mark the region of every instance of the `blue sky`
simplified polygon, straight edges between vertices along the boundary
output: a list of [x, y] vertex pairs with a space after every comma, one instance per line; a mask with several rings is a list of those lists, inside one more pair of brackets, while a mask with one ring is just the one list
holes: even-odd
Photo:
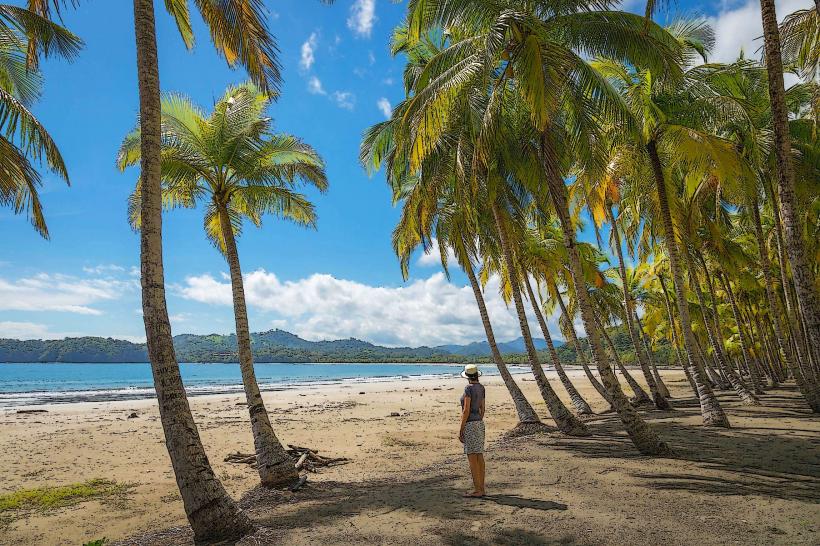
[[[312, 0], [267, 0], [271, 27], [279, 42], [284, 81], [281, 98], [271, 109], [278, 130], [297, 135], [315, 147], [326, 161], [331, 190], [325, 195], [308, 192], [318, 208], [319, 228], [313, 232], [268, 218], [261, 231], [247, 226], [238, 244], [245, 273], [252, 331], [279, 327], [312, 339], [355, 337], [389, 345], [414, 345], [472, 341], [484, 337], [470, 291], [457, 273], [448, 283], [431, 256], [414, 261], [411, 280], [403, 283], [389, 240], [397, 215], [381, 174], [369, 179], [356, 160], [362, 130], [388, 115], [390, 105], [401, 99], [402, 58], [390, 58], [388, 41], [392, 29], [402, 19], [406, 3], [383, 0], [338, 0], [331, 7]], [[0, 337], [47, 338], [88, 334], [144, 340], [138, 288], [138, 238], [126, 223], [126, 200], [138, 172], [118, 173], [113, 164], [121, 138], [134, 126], [138, 106], [131, 1], [84, 0], [77, 10], [65, 13], [65, 24], [87, 42], [81, 56], [71, 64], [57, 61], [44, 63], [45, 90], [34, 109], [60, 147], [70, 171], [71, 188], [45, 172], [42, 197], [51, 235], [49, 242], [38, 237], [25, 218], [0, 208]], [[165, 214], [164, 243], [169, 308], [175, 333], [227, 333], [233, 329], [226, 264], [201, 233], [201, 210], [180, 210]], [[187, 52], [172, 22], [157, 1], [158, 38], [162, 89], [183, 92], [208, 108], [228, 85], [244, 80], [244, 73], [229, 69], [213, 49], [201, 21], [196, 21], [197, 46]], [[730, 61], [743, 46], [751, 56], [760, 44], [758, 0], [716, 2], [680, 0], [677, 11], [709, 16], [719, 35], [713, 59]], [[490, 311], [501, 339], [517, 338], [516, 323], [490, 284], [487, 289]], [[811, 0], [778, 1], [779, 16], [811, 4]], [[641, 10], [642, 4], [633, 0], [625, 8]]]

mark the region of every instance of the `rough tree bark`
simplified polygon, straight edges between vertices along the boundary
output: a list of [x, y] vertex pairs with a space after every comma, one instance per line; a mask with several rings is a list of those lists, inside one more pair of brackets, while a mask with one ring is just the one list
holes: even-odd
[[270, 488], [299, 478], [293, 460], [284, 448], [273, 430], [256, 380], [251, 345], [250, 334], [241, 268], [233, 230], [225, 203], [216, 203], [230, 272], [240, 368], [252, 429], [257, 460], [257, 468], [262, 485]]
[[[820, 362], [820, 301], [814, 283], [814, 279], [802, 236], [802, 227], [795, 195], [794, 179], [790, 156], [791, 148], [787, 105], [786, 105], [779, 31], [774, 0], [760, 0], [765, 54], [774, 134], [774, 147], [777, 170], [778, 190], [786, 250], [788, 256], [800, 311], [797, 315], [802, 316], [810, 355], [813, 361]], [[805, 377], [809, 392], [818, 389], [813, 377]], [[812, 407], [813, 411], [820, 411], [820, 407]]]
[[161, 153], [161, 115], [159, 74], [154, 9], [154, 0], [133, 0], [141, 126], [141, 217], [140, 244], [142, 304], [148, 351], [166, 445], [187, 518], [197, 541], [234, 540], [252, 531], [253, 525], [248, 517], [237, 507], [213, 472], [202, 444], [187, 399], [174, 350], [165, 296], [162, 248], [161, 183], [160, 159]]

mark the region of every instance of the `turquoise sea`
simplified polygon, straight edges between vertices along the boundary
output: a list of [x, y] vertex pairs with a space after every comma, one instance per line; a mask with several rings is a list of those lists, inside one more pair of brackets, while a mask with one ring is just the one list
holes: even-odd
[[[154, 394], [150, 365], [146, 363], [117, 363], [109, 364], [87, 363], [0, 363], [0, 408], [16, 406], [85, 401], [102, 401], [151, 398]], [[384, 363], [362, 364], [324, 363], [319, 364], [257, 363], [255, 367], [258, 383], [263, 391], [297, 388], [311, 384], [371, 382], [413, 377], [452, 377], [461, 372], [461, 366], [442, 364], [406, 364]], [[180, 369], [189, 395], [242, 392], [239, 364], [203, 363], [182, 363]], [[493, 366], [484, 366], [485, 373], [497, 373]]]

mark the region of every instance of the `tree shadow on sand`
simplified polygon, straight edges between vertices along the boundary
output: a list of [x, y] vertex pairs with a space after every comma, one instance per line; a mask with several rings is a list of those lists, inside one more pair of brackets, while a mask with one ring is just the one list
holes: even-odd
[[[661, 420], [652, 422], [662, 439], [673, 447], [676, 459], [697, 463], [707, 474], [680, 472], [680, 466], [672, 464], [661, 472], [631, 472], [631, 476], [645, 480], [648, 487], [660, 490], [684, 490], [712, 495], [753, 495], [790, 500], [820, 502], [820, 435], [815, 431], [775, 425], [738, 427], [725, 429], [685, 425]], [[591, 425], [593, 436], [586, 438], [568, 438], [541, 440], [542, 445], [579, 454], [585, 457], [630, 460], [646, 459], [634, 447], [624, 433], [616, 416], [605, 416]], [[735, 417], [746, 414], [776, 421], [781, 418], [800, 419], [815, 419], [799, 398], [772, 394], [763, 397], [763, 404], [779, 407], [752, 408], [741, 406], [728, 397], [725, 403]], [[700, 412], [697, 401], [676, 399], [676, 412], [698, 416]], [[777, 436], [763, 431], [769, 430], [780, 432]], [[650, 420], [660, 412], [647, 414]]]
[[561, 537], [557, 539], [548, 539], [535, 533], [521, 529], [512, 528], [494, 532], [488, 537], [478, 537], [462, 532], [448, 532], [441, 535], [443, 543], [450, 546], [548, 546], [571, 545], [577, 544], [576, 540], [570, 536]]

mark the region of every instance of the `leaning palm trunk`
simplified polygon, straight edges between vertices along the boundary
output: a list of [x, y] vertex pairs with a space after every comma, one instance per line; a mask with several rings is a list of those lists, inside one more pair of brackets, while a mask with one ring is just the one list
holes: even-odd
[[635, 322], [637, 325], [637, 329], [641, 336], [644, 350], [650, 365], [651, 370], [661, 396], [668, 398], [671, 396], [658, 371], [656, 363], [651, 348], [648, 336], [644, 330], [639, 316], [635, 312]]
[[652, 403], [652, 400], [646, 392], [641, 387], [624, 366], [622, 362], [615, 346], [605, 327], [596, 317], [597, 323], [600, 329], [602, 335], [610, 348], [610, 351], [618, 369], [624, 377], [633, 392], [633, 399], [630, 401], [635, 405], [639, 405], [648, 403]]
[[670, 405], [661, 392], [645, 355], [641, 349], [641, 345], [632, 319], [633, 315], [634, 305], [627, 283], [627, 276], [621, 246], [619, 230], [610, 207], [606, 206], [606, 210], [609, 217], [612, 233], [615, 240], [615, 247], [618, 260], [619, 271], [622, 281], [622, 289], [625, 314], [625, 320], [630, 338], [636, 354], [637, 359], [651, 393], [654, 402], [657, 408], [663, 410], [671, 409]]
[[[769, 256], [764, 241], [758, 206], [755, 198], [751, 206], [763, 274], [771, 322], [775, 335], [775, 340], [780, 353], [785, 360], [787, 369], [797, 378], [800, 374], [799, 364], [795, 360], [795, 356], [790, 347], [786, 342], [781, 322], [780, 303], [775, 293], [771, 277]], [[798, 387], [814, 413], [820, 413], [820, 389], [807, 388], [806, 382], [798, 382]], [[788, 285], [784, 285], [784, 290], [788, 290]], [[788, 302], [788, 295], [785, 300]]]
[[467, 261], [463, 266], [473, 291], [480, 314], [485, 333], [494, 361], [515, 405], [519, 420], [519, 424], [540, 424], [540, 419], [514, 380], [506, 365], [498, 348], [481, 289], [471, 264]]
[[159, 76], [153, 0], [134, 0], [134, 13], [141, 124], [141, 209], [140, 250], [143, 317], [146, 331], [147, 347], [166, 444], [187, 517], [197, 541], [232, 540], [253, 530], [252, 522], [235, 504], [213, 472], [200, 439], [187, 399], [174, 349], [165, 296], [162, 248], [161, 187], [160, 157], [161, 153], [161, 117]]
[[678, 363], [684, 371], [687, 379], [695, 395], [698, 396], [697, 388], [690, 371], [689, 367], [685, 365], [681, 352], [679, 336], [678, 337], [676, 322], [673, 315], [671, 301], [663, 277], [658, 274], [658, 279], [664, 296], [665, 306], [669, 323], [672, 333], [672, 337]]
[[708, 426], [729, 427], [729, 422], [713, 391], [705, 379], [705, 371], [697, 359], [695, 352], [695, 341], [690, 318], [688, 303], [685, 296], [683, 275], [666, 191], [666, 185], [660, 160], [654, 139], [649, 141], [646, 146], [650, 158], [655, 179], [661, 217], [676, 297], [684, 345], [690, 365], [690, 373], [697, 386], [700, 405], [704, 424]]
[[576, 359], [582, 367], [589, 381], [601, 396], [606, 401], [612, 406], [612, 398], [604, 386], [599, 382], [590, 369], [585, 354], [578, 338], [571, 318], [562, 297], [558, 291], [557, 285], [553, 284], [553, 288], [557, 296], [557, 300], [561, 309], [563, 321], [566, 326], [564, 329], [570, 340], [576, 353]]
[[559, 398], [550, 385], [541, 365], [531, 336], [523, 303], [517, 281], [518, 277], [509, 239], [498, 208], [498, 204], [492, 203], [492, 212], [501, 243], [503, 258], [507, 267], [512, 292], [522, 334], [533, 374], [542, 396], [556, 424], [557, 428], [566, 434], [576, 436], [589, 436], [588, 428], [570, 412]]
[[[694, 263], [689, 252], [685, 252], [690, 271], [690, 283], [695, 292], [702, 311], [702, 316], [705, 330], [719, 368], [740, 399], [747, 405], [759, 405], [759, 401], [755, 394], [748, 390], [739, 377], [734, 371], [723, 348], [723, 340], [717, 327], [717, 311], [716, 300], [710, 283], [709, 286], [714, 307], [712, 310], [715, 316], [715, 331], [711, 328], [704, 297], [698, 281]], [[704, 274], [708, 279], [709, 273], [703, 262]]]
[[[774, 0], [760, 0], [765, 54], [774, 134], [774, 148], [777, 167], [778, 182], [777, 186], [783, 222], [785, 244], [790, 264], [799, 307], [798, 316], [802, 315], [806, 331], [806, 338], [811, 358], [814, 362], [820, 362], [820, 299], [817, 294], [812, 271], [802, 237], [802, 227], [795, 195], [794, 179], [791, 161], [791, 144], [789, 130], [788, 112], [786, 104], [779, 31]], [[813, 397], [818, 387], [813, 377], [805, 377], [806, 390]], [[820, 407], [812, 406], [813, 411], [820, 411]]]
[[759, 395], [764, 394], [758, 373], [752, 360], [750, 345], [746, 333], [743, 321], [741, 318], [734, 294], [729, 281], [720, 271], [716, 271], [718, 279], [722, 282], [724, 288], [729, 298], [733, 316], [737, 326], [740, 339], [743, 361], [748, 370], [755, 394]]
[[802, 364], [808, 362], [808, 348], [803, 331], [803, 320], [797, 316], [799, 307], [797, 303], [797, 298], [788, 274], [788, 262], [786, 255], [782, 223], [780, 219], [780, 211], [777, 197], [773, 188], [764, 179], [764, 185], [767, 190], [773, 210], [774, 230], [781, 284], [786, 312], [785, 330], [784, 335], [788, 338], [793, 356], [793, 367], [787, 370], [791, 372]]
[[284, 449], [272, 428], [255, 376], [242, 274], [234, 235], [226, 205], [217, 203], [221, 230], [230, 271], [240, 367], [253, 434], [257, 460], [257, 468], [262, 485], [269, 487], [275, 486], [299, 477], [294, 462]]
[[537, 302], [528, 277], [524, 273], [523, 278], [528, 297], [535, 314], [549, 351], [552, 362], [561, 382], [568, 394], [572, 403], [579, 415], [588, 415], [593, 413], [589, 405], [586, 401], [573, 385], [566, 373], [559, 359], [548, 329], [542, 312]]
[[[641, 453], [662, 456], [671, 454], [671, 448], [660, 440], [654, 429], [642, 419], [621, 389], [619, 382], [608, 362], [595, 321], [595, 314], [583, 275], [580, 257], [576, 244], [574, 228], [570, 218], [564, 182], [553, 168], [547, 166], [548, 177], [547, 184], [554, 207], [558, 214], [564, 241], [569, 257], [569, 268], [588, 341], [590, 346], [593, 361], [598, 369], [602, 381], [612, 400], [612, 405], [618, 414], [628, 434], [636, 447]], [[547, 133], [542, 135], [542, 149], [545, 158], [551, 157]]]

